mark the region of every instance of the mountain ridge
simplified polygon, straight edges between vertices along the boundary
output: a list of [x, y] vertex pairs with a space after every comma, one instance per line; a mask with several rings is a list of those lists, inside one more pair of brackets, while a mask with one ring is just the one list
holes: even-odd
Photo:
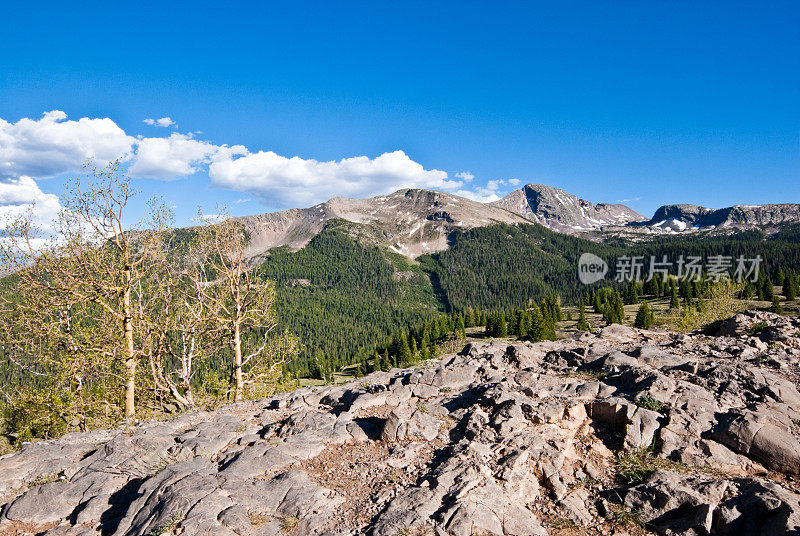
[[249, 257], [257, 257], [264, 254], [273, 247], [288, 246], [292, 249], [298, 249], [304, 246], [332, 220], [341, 219], [355, 224], [371, 227], [374, 242], [387, 246], [390, 250], [408, 257], [412, 257], [447, 249], [447, 234], [457, 228], [469, 228], [497, 223], [530, 223], [525, 218], [499, 207], [495, 207], [451, 194], [430, 190], [406, 188], [389, 194], [363, 199], [335, 197], [326, 202], [304, 209], [291, 209], [284, 211], [238, 218], [244, 225], [250, 236]]
[[715, 209], [689, 204], [662, 205], [647, 224], [653, 226], [673, 220], [701, 228], [705, 227], [739, 229], [744, 229], [757, 227], [773, 231], [786, 224], [797, 223], [800, 219], [800, 204], [783, 203], [785, 204], [740, 205]]
[[611, 237], [619, 237], [641, 240], [653, 235], [692, 232], [730, 232], [753, 229], [774, 233], [789, 224], [800, 222], [800, 204], [738, 205], [717, 209], [688, 204], [662, 205], [649, 219], [623, 204], [589, 202], [558, 188], [541, 184], [527, 184], [498, 200], [486, 203], [435, 190], [405, 188], [389, 194], [360, 199], [337, 197], [311, 207], [239, 217], [251, 238], [247, 256], [252, 259], [263, 258], [271, 248], [286, 246], [293, 250], [302, 248], [334, 219], [353, 223], [352, 229], [358, 228], [358, 237], [410, 258], [447, 249], [449, 233], [456, 229], [468, 229], [500, 223], [511, 224], [540, 224], [554, 231], [599, 240]]

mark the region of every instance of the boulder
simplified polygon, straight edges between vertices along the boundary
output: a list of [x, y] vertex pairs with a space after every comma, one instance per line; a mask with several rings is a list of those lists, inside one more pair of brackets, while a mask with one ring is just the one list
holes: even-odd
[[788, 474], [800, 475], [800, 438], [784, 427], [777, 425], [769, 415], [747, 411], [742, 413], [736, 412], [724, 416], [719, 424], [713, 430], [712, 437], [735, 451], [752, 457], [771, 469]]

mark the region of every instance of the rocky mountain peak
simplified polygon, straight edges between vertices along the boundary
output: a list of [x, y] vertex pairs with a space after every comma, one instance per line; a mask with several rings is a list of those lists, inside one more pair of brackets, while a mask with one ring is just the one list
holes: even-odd
[[568, 232], [597, 230], [605, 226], [614, 225], [624, 225], [630, 222], [637, 222], [647, 220], [642, 215], [624, 205], [603, 203], [595, 205], [590, 202], [551, 186], [540, 184], [528, 184], [492, 204], [521, 215], [530, 220], [541, 224], [554, 230]]
[[657, 209], [653, 217], [646, 225], [657, 228], [670, 228], [674, 230], [684, 230], [688, 228], [713, 229], [750, 229], [757, 228], [769, 232], [774, 231], [787, 224], [800, 222], [800, 204], [792, 204], [736, 205], [720, 209], [712, 209], [700, 206], [688, 204], [665, 205]]
[[391, 250], [410, 257], [447, 249], [447, 236], [453, 229], [490, 225], [494, 223], [529, 223], [523, 217], [498, 207], [488, 205], [455, 195], [431, 190], [405, 188], [389, 194], [363, 199], [338, 197], [306, 209], [297, 209], [240, 218], [251, 238], [248, 254], [251, 258], [257, 258], [273, 247], [286, 245], [294, 249], [302, 248], [333, 219], [345, 220], [361, 228], [360, 238], [387, 247]]

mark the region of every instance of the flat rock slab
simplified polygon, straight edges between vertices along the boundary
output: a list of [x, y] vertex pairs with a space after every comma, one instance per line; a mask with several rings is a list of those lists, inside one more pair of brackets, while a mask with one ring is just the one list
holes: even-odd
[[460, 352], [416, 368], [377, 372], [346, 385], [304, 388], [265, 399], [180, 416], [173, 421], [69, 435], [57, 440], [34, 444], [0, 458], [0, 535], [43, 534], [50, 536], [123, 536], [191, 534], [225, 536], [369, 534], [375, 536], [395, 536], [399, 534], [530, 536], [567, 533], [621, 534], [620, 519], [635, 517], [657, 534], [800, 535], [800, 369], [799, 320], [758, 312], [745, 312], [722, 324], [718, 336], [637, 330], [617, 324], [562, 340], [537, 343], [497, 341], [471, 342]]

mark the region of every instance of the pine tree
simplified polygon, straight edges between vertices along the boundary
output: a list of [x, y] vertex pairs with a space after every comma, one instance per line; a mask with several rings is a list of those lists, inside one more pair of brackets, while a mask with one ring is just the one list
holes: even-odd
[[678, 309], [680, 306], [677, 290], [676, 290], [675, 286], [671, 286], [671, 294], [669, 308], [672, 309]]
[[784, 284], [785, 280], [785, 274], [782, 269], [783, 268], [779, 268], [777, 273], [776, 278], [775, 284], [778, 286], [782, 286]]
[[554, 323], [562, 320], [563, 316], [559, 303], [557, 298], [548, 294], [543, 297], [540, 306], [541, 311], [544, 318]]
[[543, 322], [543, 328], [542, 339], [547, 340], [556, 340], [557, 338], [555, 330], [555, 325], [552, 321], [545, 318]]
[[529, 312], [526, 310], [522, 310], [519, 316], [518, 330], [517, 328], [518, 336], [522, 337], [527, 336], [529, 332], [531, 327], [531, 320]]
[[561, 307], [560, 301], [560, 297], [551, 296], [551, 300], [554, 314], [553, 318], [555, 322], [559, 322], [563, 320], [563, 313]]
[[430, 327], [427, 322], [423, 328], [421, 339], [420, 346], [423, 351], [427, 350], [431, 345]]
[[783, 285], [783, 293], [787, 301], [788, 300], [794, 300], [796, 297], [796, 281], [794, 272], [789, 272], [785, 277]]
[[503, 338], [508, 336], [508, 332], [507, 325], [504, 313], [500, 313], [497, 322], [496, 333], [496, 337]]
[[774, 313], [779, 314], [783, 314], [783, 310], [780, 301], [779, 297], [776, 295], [773, 297], [771, 311]]
[[621, 296], [615, 288], [613, 296], [613, 304], [615, 308], [616, 322], [621, 324], [624, 320], [625, 316], [624, 309], [624, 305]]
[[625, 315], [623, 302], [620, 293], [615, 289], [610, 289], [608, 299], [605, 303], [602, 310], [603, 319], [607, 324], [618, 323], [623, 323]]
[[745, 282], [740, 295], [742, 300], [750, 300], [753, 295], [753, 285], [749, 279], [744, 281]]
[[646, 295], [658, 296], [658, 274], [655, 274], [652, 279], [645, 281], [643, 288], [643, 294]]
[[430, 326], [430, 335], [432, 341], [438, 341], [442, 339], [444, 335], [441, 331], [439, 322], [435, 321], [431, 321]]
[[654, 276], [656, 294], [657, 298], [663, 296], [664, 292], [664, 283], [662, 277], [663, 276], [659, 273]]
[[772, 281], [768, 273], [762, 281], [762, 284], [764, 299], [768, 301], [772, 301], [774, 296], [774, 290]]
[[635, 327], [646, 329], [651, 327], [654, 319], [654, 315], [649, 306], [647, 301], [643, 301], [638, 310], [635, 319], [634, 323]]
[[539, 306], [543, 317], [546, 321], [551, 321], [553, 318], [553, 313], [549, 299], [549, 296], [545, 295], [542, 299]]
[[539, 308], [534, 304], [531, 309], [530, 313], [531, 319], [531, 326], [528, 335], [531, 341], [535, 342], [543, 340], [543, 336], [545, 331], [545, 325], [544, 327], [545, 320]]
[[596, 314], [602, 314], [604, 309], [602, 300], [601, 300], [599, 292], [594, 291], [592, 296], [593, 306], [594, 310]]
[[588, 331], [588, 325], [585, 313], [585, 306], [581, 301], [579, 313], [579, 316], [576, 327], [580, 331]]
[[454, 331], [454, 325], [451, 317], [447, 316], [442, 316], [440, 320], [440, 326], [439, 330], [440, 332], [441, 338], [447, 338], [448, 334]]
[[694, 297], [692, 294], [692, 287], [687, 279], [681, 279], [679, 283], [680, 296], [684, 299], [684, 303], [688, 304], [689, 301]]
[[699, 297], [701, 294], [701, 282], [696, 280], [691, 282], [692, 294], [695, 297]]
[[519, 315], [517, 311], [510, 311], [506, 313], [507, 336], [517, 335], [517, 331], [519, 322]]
[[637, 285], [635, 282], [631, 282], [627, 288], [625, 300], [627, 304], [634, 304], [638, 303], [639, 299], [637, 291]]
[[603, 320], [606, 324], [610, 324], [614, 323], [615, 314], [614, 309], [609, 302], [606, 302], [603, 308], [602, 315]]
[[397, 346], [398, 350], [397, 357], [399, 363], [404, 366], [410, 362], [412, 357], [411, 350], [408, 340], [408, 337], [405, 331], [399, 331], [398, 334], [398, 342]]
[[494, 337], [496, 333], [496, 329], [495, 314], [493, 313], [489, 313], [486, 318], [485, 327], [485, 335], [489, 337]]
[[467, 309], [466, 314], [464, 319], [465, 327], [472, 327], [476, 325], [474, 312], [473, 311], [471, 307]]

